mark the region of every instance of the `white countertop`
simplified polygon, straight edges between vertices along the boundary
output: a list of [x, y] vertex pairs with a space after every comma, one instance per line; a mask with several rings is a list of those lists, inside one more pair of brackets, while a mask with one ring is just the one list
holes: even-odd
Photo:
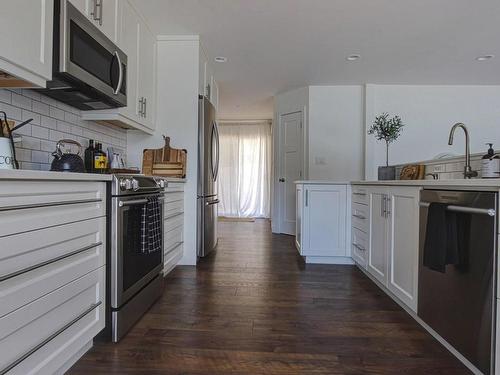
[[469, 179], [429, 180], [399, 180], [377, 181], [354, 181], [350, 183], [353, 185], [374, 185], [397, 186], [411, 186], [434, 187], [447, 187], [472, 188], [487, 188], [496, 190], [500, 189], [500, 179], [494, 178], [496, 179]]
[[38, 180], [79, 181], [112, 181], [112, 175], [108, 174], [73, 173], [67, 172], [38, 171], [27, 170], [0, 170], [0, 180]]
[[296, 184], [306, 184], [325, 185], [349, 185], [352, 183], [349, 181], [339, 181], [319, 180], [299, 180], [294, 182]]
[[303, 180], [295, 181], [296, 184], [333, 185], [369, 185], [392, 186], [412, 186], [428, 188], [458, 188], [470, 190], [470, 189], [493, 190], [500, 190], [500, 178], [496, 178], [494, 179], [464, 179], [434, 180], [430, 179], [422, 180], [397, 180], [375, 181], [339, 181], [317, 180]]

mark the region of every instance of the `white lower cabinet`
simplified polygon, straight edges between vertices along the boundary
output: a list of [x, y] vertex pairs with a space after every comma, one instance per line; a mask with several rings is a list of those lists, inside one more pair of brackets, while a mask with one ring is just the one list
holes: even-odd
[[[366, 269], [369, 274], [401, 301], [414, 311], [417, 311], [418, 273], [418, 259], [419, 201], [420, 187], [368, 186], [361, 187], [365, 193], [368, 213], [367, 234], [360, 230], [358, 222], [353, 220], [353, 240], [358, 246], [353, 246], [353, 258], [361, 267]], [[368, 238], [366, 252], [358, 250], [363, 247], [363, 234]], [[353, 200], [361, 200], [353, 196]], [[356, 190], [353, 186], [353, 195]], [[353, 214], [355, 204], [353, 202]], [[366, 260], [366, 267], [363, 265]], [[364, 196], [361, 201], [365, 201]]]
[[[74, 363], [92, 343], [92, 339], [105, 327], [105, 252], [106, 230], [104, 182], [46, 181], [1, 181], [0, 217], [11, 219], [16, 226], [4, 225], [0, 239], [0, 353], [0, 373], [15, 374], [50, 374], [62, 372]], [[42, 220], [48, 212], [58, 220]], [[80, 215], [78, 209], [86, 214]]]
[[344, 184], [308, 183], [298, 183], [296, 187], [297, 201], [297, 234], [296, 241], [300, 254], [305, 257], [307, 263], [352, 263], [350, 247], [347, 245], [348, 227], [348, 201], [350, 201], [348, 193], [349, 186]]
[[184, 183], [176, 183], [169, 182], [165, 192], [164, 207], [164, 267], [163, 274], [166, 275], [175, 267], [182, 257], [183, 253], [184, 223]]

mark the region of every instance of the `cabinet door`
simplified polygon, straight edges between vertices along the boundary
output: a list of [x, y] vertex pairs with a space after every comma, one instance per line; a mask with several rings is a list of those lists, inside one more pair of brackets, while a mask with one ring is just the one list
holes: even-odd
[[389, 257], [388, 288], [402, 301], [415, 311], [417, 310], [418, 272], [418, 254], [419, 250], [418, 246], [419, 238], [419, 189], [410, 187], [391, 188], [391, 196], [389, 214]]
[[303, 206], [303, 185], [296, 185], [296, 237], [295, 241], [297, 250], [302, 254], [301, 244], [302, 246], [302, 228]]
[[90, 1], [93, 3], [97, 1], [100, 6], [98, 20], [94, 22], [104, 34], [115, 43], [117, 42], [117, 28], [118, 6], [118, 0], [92, 0]]
[[211, 93], [211, 102], [214, 106], [217, 111], [218, 108], [218, 103], [219, 91], [217, 81], [216, 81], [214, 76], [212, 76]]
[[205, 96], [206, 94], [206, 88], [207, 80], [206, 82], [207, 69], [208, 59], [203, 49], [200, 44], [199, 59], [199, 95]]
[[143, 21], [139, 19], [139, 42], [138, 65], [139, 70], [138, 75], [138, 92], [139, 96], [143, 101], [142, 110], [140, 113], [141, 123], [151, 129], [154, 128], [153, 123], [155, 95], [155, 64], [155, 39]]
[[305, 185], [303, 225], [302, 255], [307, 256], [346, 256], [348, 252], [346, 246], [346, 218], [347, 196], [347, 187], [343, 185]]
[[127, 1], [123, 1], [121, 4], [120, 30], [119, 35], [118, 45], [127, 55], [127, 107], [121, 108], [120, 113], [131, 120], [138, 121], [138, 116], [139, 106], [137, 90], [138, 72], [137, 55], [138, 57], [138, 41], [139, 19], [133, 8], [129, 5]]
[[89, 0], [69, 0], [69, 4], [70, 3], [74, 6], [83, 14], [90, 18], [89, 15], [90, 15], [89, 4]]
[[16, 0], [16, 1], [2, 1], [0, 17], [2, 30], [0, 34], [0, 47], [1, 51], [0, 62], [0, 70], [32, 83], [36, 86], [46, 87], [46, 81], [52, 79], [52, 45], [54, 4], [53, 0]]
[[371, 187], [367, 189], [369, 197], [370, 208], [369, 233], [369, 240], [368, 257], [367, 270], [384, 285], [387, 285], [387, 230], [386, 205], [386, 199], [388, 196], [388, 190], [384, 188]]

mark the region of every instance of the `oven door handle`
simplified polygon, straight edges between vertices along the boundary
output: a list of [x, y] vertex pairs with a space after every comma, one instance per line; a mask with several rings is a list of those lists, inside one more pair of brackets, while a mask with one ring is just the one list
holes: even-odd
[[[119, 201], [118, 206], [121, 207], [147, 204], [149, 200], [145, 199], [136, 199], [138, 200]], [[161, 196], [157, 198], [159, 201], [163, 201], [164, 199], [165, 198]]]

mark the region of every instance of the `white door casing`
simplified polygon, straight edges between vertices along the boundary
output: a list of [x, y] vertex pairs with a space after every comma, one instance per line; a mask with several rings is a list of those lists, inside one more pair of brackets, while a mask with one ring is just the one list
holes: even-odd
[[278, 167], [278, 176], [275, 176], [275, 182], [278, 186], [279, 225], [278, 226], [280, 233], [294, 235], [296, 227], [295, 219], [296, 217], [296, 188], [294, 182], [302, 178], [302, 142], [303, 138], [302, 129], [302, 123], [303, 113], [300, 111], [287, 114], [280, 115], [279, 122]]

